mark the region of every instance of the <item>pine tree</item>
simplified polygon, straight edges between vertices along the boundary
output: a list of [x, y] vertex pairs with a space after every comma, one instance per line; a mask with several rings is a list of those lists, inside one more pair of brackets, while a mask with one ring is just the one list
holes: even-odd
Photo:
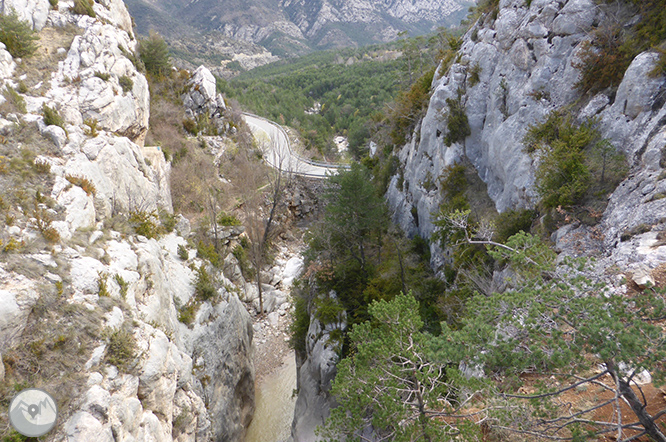
[[14, 57], [29, 57], [38, 49], [35, 43], [39, 38], [30, 27], [27, 23], [22, 22], [19, 18], [16, 12], [12, 10], [11, 14], [5, 15], [0, 15], [0, 42], [4, 43], [8, 52]]
[[145, 66], [147, 72], [152, 75], [157, 77], [167, 75], [171, 69], [169, 50], [167, 44], [161, 36], [155, 32], [151, 32], [149, 37], [141, 41], [139, 45], [139, 54], [142, 61]]

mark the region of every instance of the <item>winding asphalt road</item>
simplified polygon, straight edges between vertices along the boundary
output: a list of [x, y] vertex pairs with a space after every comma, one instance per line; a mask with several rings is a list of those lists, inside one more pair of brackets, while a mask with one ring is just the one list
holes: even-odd
[[315, 178], [325, 178], [329, 175], [335, 174], [341, 169], [346, 169], [350, 167], [346, 165], [325, 164], [312, 161], [304, 158], [292, 151], [288, 137], [284, 130], [278, 125], [264, 118], [248, 113], [244, 113], [243, 118], [261, 147], [264, 154], [264, 159], [270, 166], [283, 171], [297, 175]]

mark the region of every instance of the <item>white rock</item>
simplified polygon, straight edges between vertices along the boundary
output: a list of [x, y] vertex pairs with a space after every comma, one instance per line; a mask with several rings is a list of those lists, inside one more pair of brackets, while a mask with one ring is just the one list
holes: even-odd
[[100, 230], [95, 230], [97, 231], [92, 232], [89, 238], [88, 243], [92, 245], [93, 244], [102, 237], [103, 237], [104, 233]]
[[29, 24], [33, 30], [40, 31], [46, 23], [50, 7], [49, 0], [4, 0], [0, 5], [0, 12], [5, 15], [15, 11], [18, 15], [19, 19]]
[[85, 294], [97, 294], [99, 289], [98, 282], [100, 275], [105, 273], [107, 269], [101, 262], [93, 258], [87, 257], [82, 257], [71, 260], [70, 275], [73, 288]]
[[159, 329], [150, 338], [146, 360], [142, 365], [139, 388], [139, 392], [144, 408], [154, 411], [159, 414], [168, 416], [172, 415], [173, 399], [177, 386], [178, 371], [173, 355], [178, 350]]
[[67, 141], [67, 136], [64, 129], [58, 126], [51, 125], [45, 127], [41, 134], [45, 137], [52, 141], [57, 148], [60, 149], [64, 147]]
[[282, 275], [282, 279], [281, 283], [284, 290], [289, 290], [294, 280], [299, 277], [303, 270], [304, 262], [302, 257], [297, 256], [289, 259], [286, 264], [283, 271]]
[[111, 329], [118, 329], [123, 324], [124, 320], [124, 315], [122, 311], [118, 306], [114, 306], [112, 310], [104, 315], [105, 322], [107, 327]]
[[85, 365], [85, 369], [88, 370], [100, 364], [102, 359], [104, 356], [106, 348], [106, 344], [102, 344], [94, 349], [90, 358]]
[[0, 80], [8, 79], [11, 78], [16, 67], [16, 63], [6, 49], [6, 46], [2, 43], [0, 43]]
[[81, 409], [99, 418], [104, 422], [108, 417], [109, 405], [111, 396], [109, 392], [98, 385], [94, 385], [85, 393], [84, 403]]
[[658, 53], [650, 52], [645, 52], [635, 57], [631, 64], [625, 73], [624, 77], [618, 88], [615, 100], [614, 107], [620, 107], [623, 113], [632, 119], [637, 117], [642, 112], [650, 111], [654, 99], [661, 90], [663, 81], [663, 78], [652, 78], [649, 74], [659, 57]]
[[268, 321], [271, 327], [276, 328], [278, 327], [279, 323], [279, 316], [280, 316], [278, 312], [272, 312], [267, 315]]
[[65, 424], [66, 442], [88, 442], [92, 441], [99, 442], [115, 442], [110, 427], [102, 425], [100, 421], [90, 414], [84, 411], [77, 411]]
[[[65, 219], [68, 224], [70, 231], [75, 231], [81, 228], [89, 228], [95, 226], [95, 217], [96, 213], [93, 201], [92, 195], [88, 195], [81, 187], [70, 184], [64, 188], [58, 194], [52, 195], [60, 205], [64, 206], [66, 211], [66, 215]], [[55, 180], [65, 181], [59, 177]], [[56, 192], [57, 182], [53, 192]]]
[[101, 384], [103, 380], [103, 376], [98, 372], [92, 372], [91, 374], [90, 372], [87, 382], [87, 386], [91, 387], [92, 386]]

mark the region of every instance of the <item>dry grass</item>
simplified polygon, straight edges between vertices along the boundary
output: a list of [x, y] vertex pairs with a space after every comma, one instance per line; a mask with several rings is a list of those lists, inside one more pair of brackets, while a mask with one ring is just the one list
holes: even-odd
[[[57, 70], [58, 62], [64, 59], [65, 55], [57, 55], [57, 48], [69, 49], [75, 36], [80, 34], [82, 31], [73, 25], [69, 25], [62, 28], [50, 27], [44, 27], [40, 33], [39, 48], [32, 57], [24, 59], [18, 67], [16, 75], [26, 75], [25, 84], [30, 90], [31, 95], [43, 95], [50, 87], [49, 82], [52, 72]], [[39, 89], [34, 87], [42, 81], [42, 85]]]
[[[59, 425], [62, 426], [72, 412], [72, 399], [82, 396], [86, 387], [83, 367], [94, 347], [98, 344], [101, 331], [101, 309], [90, 311], [82, 306], [67, 303], [61, 293], [62, 288], [54, 285], [40, 287], [41, 296], [33, 308], [28, 320], [27, 326], [15, 345], [8, 346], [3, 343], [3, 360], [6, 371], [4, 382], [0, 383], [0, 403], [6, 407], [17, 391], [27, 386], [41, 388], [51, 392], [59, 406]], [[7, 414], [0, 414], [0, 427], [8, 429]]]

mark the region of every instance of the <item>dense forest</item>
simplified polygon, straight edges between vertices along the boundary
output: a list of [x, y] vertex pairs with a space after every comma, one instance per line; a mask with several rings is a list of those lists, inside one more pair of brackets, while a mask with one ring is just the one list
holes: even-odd
[[424, 91], [429, 88], [434, 68], [444, 52], [457, 42], [446, 30], [428, 37], [404, 38], [397, 43], [353, 49], [319, 52], [295, 59], [282, 61], [255, 69], [230, 80], [218, 79], [218, 87], [227, 97], [238, 101], [243, 108], [295, 129], [299, 132], [306, 147], [315, 155], [335, 160], [337, 153], [332, 142], [335, 135], [348, 137], [351, 156], [358, 159], [367, 154], [367, 144], [376, 128], [383, 123], [387, 116], [400, 111], [391, 111], [395, 97], [402, 91], [408, 91], [412, 85], [425, 75]]

